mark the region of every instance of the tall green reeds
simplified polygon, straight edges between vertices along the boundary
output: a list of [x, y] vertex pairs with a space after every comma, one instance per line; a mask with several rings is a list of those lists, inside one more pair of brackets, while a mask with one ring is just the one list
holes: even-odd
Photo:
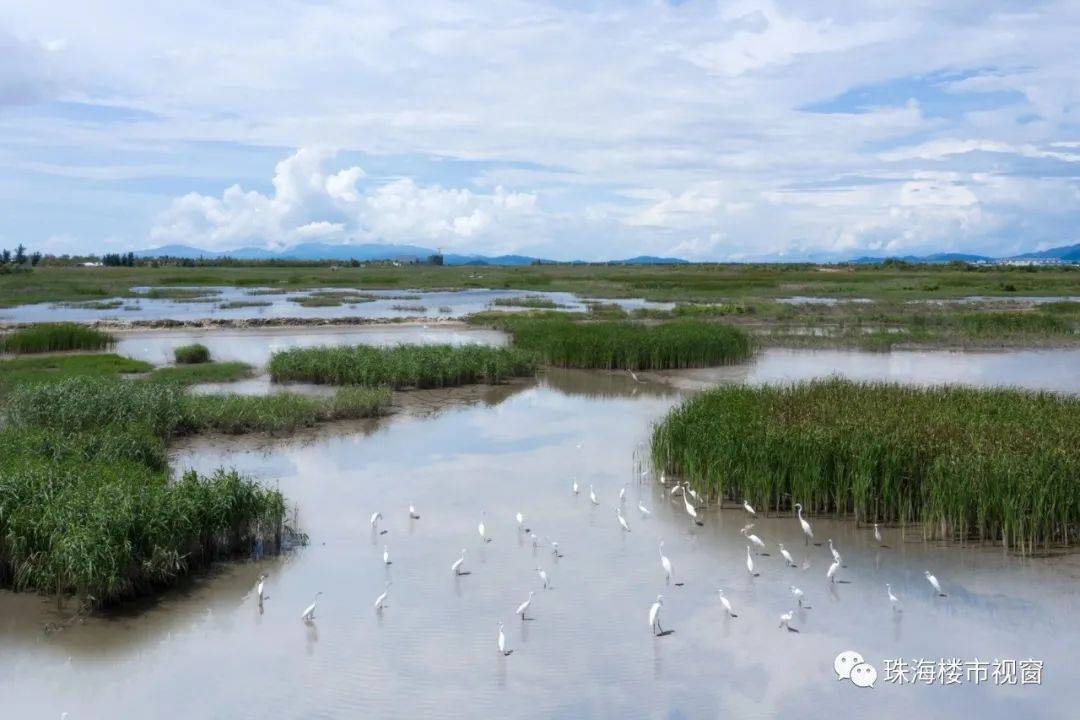
[[200, 342], [186, 345], [174, 348], [174, 357], [177, 364], [197, 364], [210, 362], [211, 358], [211, 354], [208, 348]]
[[570, 319], [551, 317], [510, 317], [502, 325], [512, 333], [515, 347], [537, 353], [545, 363], [558, 366], [579, 368], [644, 370], [701, 367], [728, 364], [746, 360], [753, 353], [749, 336], [739, 329], [726, 325], [695, 320], [681, 320], [651, 325], [627, 321], [576, 322]]
[[401, 345], [390, 347], [373, 347], [369, 346], [298, 348], [274, 353], [268, 368], [274, 381], [303, 381], [323, 384], [429, 388], [455, 386], [473, 383], [498, 383], [512, 377], [534, 375], [536, 368], [535, 357], [530, 353], [512, 348], [498, 348], [475, 345], [456, 346], [446, 345]]
[[101, 350], [113, 344], [115, 340], [110, 334], [93, 328], [73, 323], [47, 323], [19, 329], [0, 337], [0, 352], [22, 354], [82, 350]]
[[1080, 528], [1080, 398], [1033, 392], [946, 387], [927, 389], [877, 384], [862, 384], [834, 379], [785, 387], [723, 387], [696, 396], [675, 409], [653, 430], [652, 454], [655, 465], [682, 476], [718, 497], [741, 499], [772, 509], [787, 509], [799, 501], [811, 512], [853, 514], [861, 520], [921, 523], [927, 537], [991, 540], [1027, 551], [1042, 544], [1075, 542]]

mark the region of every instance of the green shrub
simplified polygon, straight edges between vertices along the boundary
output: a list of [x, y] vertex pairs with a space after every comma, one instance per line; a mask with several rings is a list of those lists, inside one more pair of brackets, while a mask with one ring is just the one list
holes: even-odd
[[210, 351], [206, 346], [199, 343], [195, 343], [175, 348], [174, 353], [176, 363], [181, 364], [193, 364], [206, 363], [210, 361], [211, 357]]

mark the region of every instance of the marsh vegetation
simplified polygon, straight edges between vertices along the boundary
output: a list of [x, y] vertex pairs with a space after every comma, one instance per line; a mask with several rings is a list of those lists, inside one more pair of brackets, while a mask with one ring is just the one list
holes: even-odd
[[36, 325], [15, 330], [0, 337], [0, 352], [16, 354], [24, 354], [84, 350], [101, 350], [110, 346], [116, 341], [113, 336], [97, 329], [74, 323], [50, 323]]

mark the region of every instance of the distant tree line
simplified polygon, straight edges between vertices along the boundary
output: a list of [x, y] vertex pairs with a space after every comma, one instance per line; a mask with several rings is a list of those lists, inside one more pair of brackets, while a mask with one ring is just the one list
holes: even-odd
[[14, 269], [18, 269], [37, 266], [44, 256], [39, 252], [35, 252], [31, 254], [27, 254], [27, 249], [20, 243], [14, 251], [7, 249], [0, 250], [0, 267], [4, 267], [4, 271], [9, 272]]
[[101, 264], [108, 267], [134, 267], [136, 263], [135, 257], [132, 251], [127, 253], [114, 253], [102, 255]]

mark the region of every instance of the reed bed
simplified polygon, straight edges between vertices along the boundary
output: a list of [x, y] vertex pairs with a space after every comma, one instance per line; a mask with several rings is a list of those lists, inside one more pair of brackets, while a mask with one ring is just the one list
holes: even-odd
[[652, 455], [655, 466], [684, 477], [713, 496], [735, 500], [749, 499], [754, 505], [787, 511], [796, 500], [810, 512], [852, 515], [861, 521], [920, 523], [925, 537], [992, 541], [1026, 552], [1052, 543], [1074, 543], [1080, 528], [1080, 398], [1035, 392], [944, 387], [927, 389], [832, 379], [790, 386], [726, 387], [703, 393], [681, 404], [653, 429]]
[[186, 385], [208, 382], [231, 382], [253, 376], [253, 369], [250, 365], [240, 362], [204, 362], [206, 363], [160, 367], [154, 370], [148, 379], [158, 382], [168, 382]]
[[199, 342], [174, 348], [174, 357], [177, 364], [197, 364], [210, 362], [211, 358], [211, 354], [208, 348]]
[[727, 325], [695, 320], [681, 320], [651, 325], [628, 321], [579, 322], [557, 317], [509, 317], [501, 323], [513, 336], [515, 347], [537, 353], [545, 363], [558, 366], [580, 368], [646, 370], [713, 366], [740, 362], [749, 358], [752, 352], [749, 336], [741, 330]]
[[101, 350], [111, 346], [116, 339], [110, 334], [97, 329], [74, 323], [46, 323], [16, 330], [0, 338], [0, 352], [23, 354], [83, 350]]
[[142, 428], [166, 440], [176, 436], [211, 431], [230, 433], [289, 431], [327, 421], [373, 417], [384, 412], [390, 401], [390, 392], [383, 388], [348, 388], [340, 390], [334, 397], [312, 397], [288, 393], [254, 396], [228, 394], [188, 395], [180, 384], [134, 381], [119, 381], [102, 378], [70, 378], [58, 382], [30, 385], [16, 389], [8, 396], [5, 411], [8, 424], [13, 427], [39, 427], [70, 433], [89, 432], [102, 428], [130, 426]]
[[351, 347], [296, 348], [275, 353], [270, 360], [269, 369], [273, 381], [300, 381], [336, 385], [386, 386], [393, 388], [424, 388], [447, 387], [475, 383], [499, 383], [509, 378], [536, 374], [536, 362], [533, 354], [514, 348], [496, 348], [477, 345], [456, 346], [446, 345], [401, 345], [383, 348], [360, 345]]
[[522, 297], [497, 298], [491, 301], [491, 305], [502, 307], [513, 307], [543, 309], [557, 309], [567, 306], [557, 303], [551, 299], [540, 296], [525, 296]]

